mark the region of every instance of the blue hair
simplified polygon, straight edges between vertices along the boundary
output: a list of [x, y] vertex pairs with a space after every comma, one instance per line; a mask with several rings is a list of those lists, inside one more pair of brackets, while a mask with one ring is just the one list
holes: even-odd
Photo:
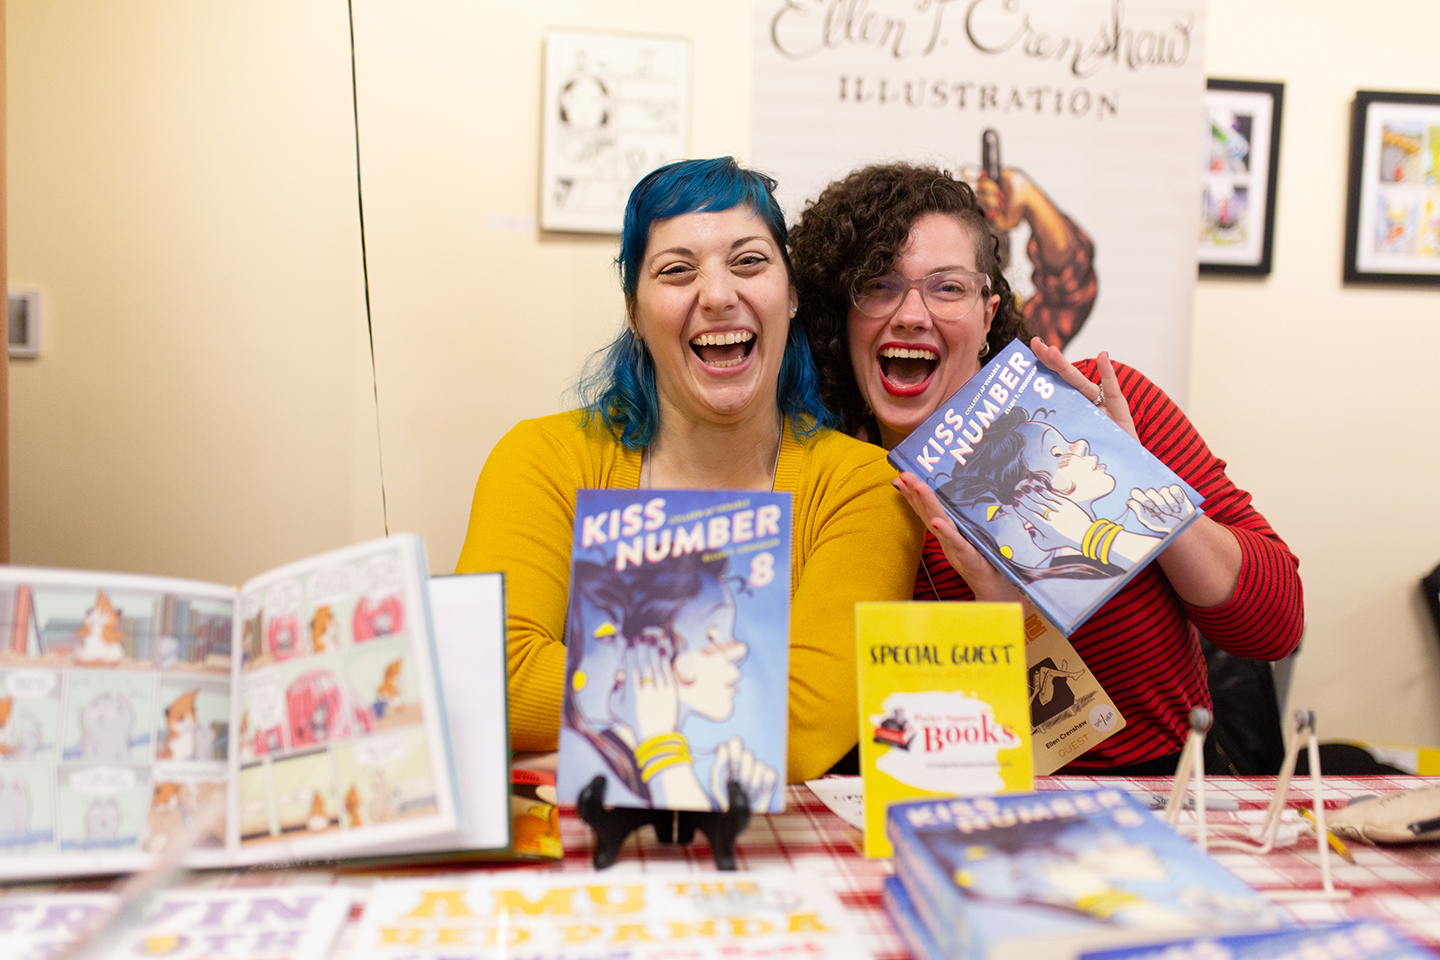
[[[717, 212], [746, 205], [767, 224], [780, 250], [787, 275], [793, 279], [784, 214], [773, 194], [777, 182], [764, 174], [742, 168], [732, 157], [677, 161], [653, 170], [633, 188], [627, 203], [617, 264], [627, 305], [633, 308], [650, 228], [655, 220], [697, 212]], [[593, 355], [575, 388], [589, 419], [600, 423], [627, 447], [635, 450], [650, 445], [660, 424], [653, 357], [627, 324], [616, 339]], [[838, 420], [821, 399], [819, 378], [802, 325], [792, 317], [777, 384], [777, 402], [781, 411], [794, 420], [797, 437], [804, 438], [821, 427], [837, 427]]]

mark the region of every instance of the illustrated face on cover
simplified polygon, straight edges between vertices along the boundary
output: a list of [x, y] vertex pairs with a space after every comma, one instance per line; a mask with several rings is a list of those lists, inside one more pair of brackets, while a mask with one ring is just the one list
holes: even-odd
[[[1039, 437], [1027, 443], [1027, 457], [1043, 472], [1048, 459], [1051, 489], [1083, 506], [1114, 491], [1115, 481], [1106, 471], [1105, 464], [1099, 462], [1098, 457], [1090, 454], [1088, 442], [1082, 438], [1071, 442], [1052, 427], [1044, 427], [1039, 433]], [[1026, 433], [1033, 436], [1033, 427]]]
[[[879, 422], [884, 444], [888, 449], [911, 432], [981, 368], [980, 353], [1000, 299], [992, 294], [959, 320], [940, 319], [931, 314], [918, 290], [910, 290], [894, 314], [882, 319], [867, 316], [852, 306], [848, 315], [848, 338], [851, 361], [859, 389]], [[953, 268], [976, 272], [975, 238], [969, 228], [953, 216], [932, 212], [917, 219], [892, 271], [911, 281]]]
[[673, 631], [677, 646], [673, 667], [681, 706], [709, 720], [725, 720], [733, 713], [736, 688], [741, 676], [740, 665], [748, 652], [746, 645], [734, 637], [736, 613], [734, 597], [729, 587], [716, 580], [707, 580], [700, 595], [680, 610], [675, 619]]
[[776, 386], [788, 336], [790, 312], [795, 296], [779, 248], [767, 224], [746, 205], [721, 211], [693, 213], [653, 221], [630, 313], [637, 333], [653, 358], [662, 416], [710, 422], [775, 408]]
[[[1017, 406], [998, 417], [985, 435], [985, 442], [938, 490], [964, 509], [966, 526], [993, 545], [1017, 575], [1028, 582], [1049, 578], [1094, 579], [1118, 576], [1146, 558], [1169, 532], [1194, 513], [1195, 506], [1181, 487], [1175, 486], [1133, 492], [1116, 518], [1098, 516], [1097, 503], [1116, 490], [1116, 483], [1084, 437], [1069, 438], [1043, 420], [1047, 411], [1037, 410], [1034, 415]], [[1124, 529], [1128, 518], [1142, 531]]]

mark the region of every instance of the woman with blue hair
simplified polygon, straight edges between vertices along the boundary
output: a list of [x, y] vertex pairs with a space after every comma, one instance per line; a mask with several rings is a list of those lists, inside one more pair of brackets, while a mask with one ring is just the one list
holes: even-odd
[[892, 486], [883, 450], [839, 434], [823, 401], [804, 330], [794, 320], [798, 305], [787, 248], [787, 230], [769, 178], [722, 158], [674, 162], [647, 175], [634, 189], [627, 205], [618, 263], [626, 305], [626, 325], [581, 379], [581, 409], [520, 423], [494, 447], [479, 478], [457, 572], [503, 570], [507, 576], [509, 695], [512, 750], [554, 750], [558, 740], [566, 653], [564, 639], [575, 491], [580, 488], [668, 488], [790, 491], [793, 495], [789, 756], [788, 778], [793, 782], [822, 774], [855, 747], [858, 733], [854, 602], [909, 599], [923, 534], [913, 513]]

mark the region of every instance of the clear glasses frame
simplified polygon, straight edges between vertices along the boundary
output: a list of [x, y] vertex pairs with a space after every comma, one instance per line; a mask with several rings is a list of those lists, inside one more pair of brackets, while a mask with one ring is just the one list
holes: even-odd
[[990, 278], [984, 274], [961, 269], [947, 269], [916, 279], [908, 279], [894, 272], [862, 281], [852, 293], [851, 302], [860, 313], [873, 319], [887, 320], [897, 312], [908, 296], [911, 289], [919, 289], [925, 307], [938, 319], [959, 320], [969, 315], [990, 293]]

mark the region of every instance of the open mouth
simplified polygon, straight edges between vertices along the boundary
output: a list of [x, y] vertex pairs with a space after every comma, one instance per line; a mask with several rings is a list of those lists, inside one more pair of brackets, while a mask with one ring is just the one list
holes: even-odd
[[748, 331], [729, 331], [731, 332], [700, 334], [690, 341], [691, 349], [702, 363], [713, 368], [722, 369], [736, 366], [744, 362], [749, 356], [755, 344], [755, 335]]
[[912, 347], [886, 346], [879, 351], [878, 361], [883, 382], [887, 391], [896, 396], [914, 396], [925, 390], [938, 365], [938, 353], [926, 347]]

